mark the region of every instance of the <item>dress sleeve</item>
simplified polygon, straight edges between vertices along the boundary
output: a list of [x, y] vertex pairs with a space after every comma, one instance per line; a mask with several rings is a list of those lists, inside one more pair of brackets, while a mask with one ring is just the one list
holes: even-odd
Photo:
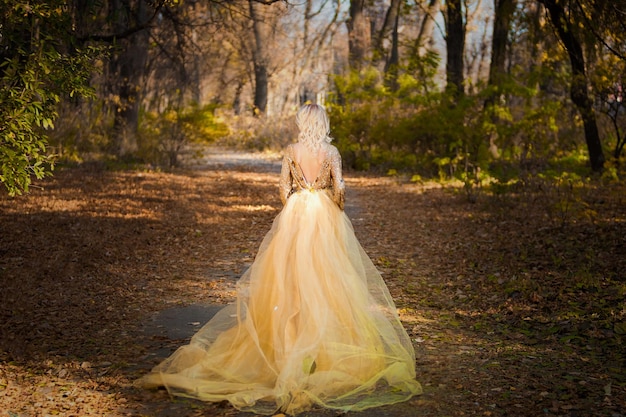
[[279, 188], [280, 196], [283, 206], [292, 192], [292, 186], [293, 180], [290, 167], [289, 160], [289, 147], [285, 151], [283, 156], [281, 172], [279, 182]]
[[331, 174], [333, 182], [333, 190], [332, 192], [334, 201], [339, 207], [342, 211], [344, 209], [345, 197], [345, 184], [343, 179], [342, 170], [342, 163], [341, 156], [338, 150], [334, 147], [331, 157]]

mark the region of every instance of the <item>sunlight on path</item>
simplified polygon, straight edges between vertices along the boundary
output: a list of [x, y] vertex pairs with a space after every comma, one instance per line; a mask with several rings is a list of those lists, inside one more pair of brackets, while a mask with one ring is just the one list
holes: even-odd
[[225, 169], [242, 168], [253, 168], [261, 172], [274, 172], [279, 173], [281, 165], [281, 154], [277, 152], [261, 152], [239, 151], [218, 147], [210, 146], [187, 151], [181, 159], [186, 166], [196, 169], [211, 168], [221, 167]]

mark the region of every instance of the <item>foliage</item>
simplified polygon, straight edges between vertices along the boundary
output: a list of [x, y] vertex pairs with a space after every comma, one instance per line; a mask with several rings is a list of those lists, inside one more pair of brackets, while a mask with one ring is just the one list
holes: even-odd
[[[573, 100], [570, 91], [574, 70], [561, 43], [552, 41], [555, 35], [541, 21], [542, 7], [527, 6], [519, 7], [509, 33], [514, 39], [507, 49], [508, 66], [490, 78], [487, 87], [480, 85], [484, 75], [468, 76], [470, 95], [456, 98], [440, 93], [442, 85], [436, 81], [439, 57], [435, 54], [404, 56], [399, 71], [407, 88], [395, 92], [386, 90], [381, 80], [386, 76], [373, 69], [366, 69], [333, 79], [337, 94], [331, 98], [334, 115], [333, 120], [339, 144], [350, 166], [357, 169], [379, 168], [383, 172], [392, 169], [411, 171], [443, 179], [457, 177], [468, 187], [473, 183], [480, 183], [492, 176], [492, 170], [499, 171], [506, 167], [535, 174], [568, 154], [577, 155], [584, 146], [594, 157], [586, 159], [596, 169], [601, 166], [603, 151], [594, 132], [596, 121], [592, 111], [574, 112], [574, 105], [581, 106], [580, 100]], [[588, 64], [590, 93], [595, 91], [604, 104], [595, 108], [603, 110], [608, 117], [604, 126], [603, 146], [612, 146], [614, 157], [618, 160], [626, 142], [623, 112], [613, 111], [623, 95], [624, 59], [621, 53], [623, 33], [609, 1], [597, 6], [583, 0], [567, 6], [576, 30], [583, 44], [585, 60]], [[515, 174], [508, 169], [494, 174], [508, 176]]]
[[437, 84], [434, 82], [441, 59], [438, 53], [428, 49], [425, 54], [421, 56], [414, 54], [408, 57], [407, 74], [401, 75], [399, 80], [400, 88], [399, 95], [403, 95], [402, 90], [410, 87], [409, 91], [416, 92], [423, 94], [438, 90]]
[[383, 86], [383, 76], [377, 71], [371, 68], [362, 72], [353, 72], [344, 77], [335, 77], [334, 82], [336, 91], [327, 104], [331, 120], [332, 134], [349, 167], [357, 169], [379, 168], [384, 170], [391, 169], [405, 169], [414, 168], [420, 161], [415, 152], [414, 121], [413, 116], [431, 100], [431, 96], [420, 96], [419, 81], [406, 73], [399, 78], [399, 89], [395, 92], [391, 92]]
[[[115, 123], [126, 106], [122, 103], [120, 68], [114, 69], [115, 60], [97, 62], [104, 76], [94, 78], [92, 58], [97, 51], [78, 44], [75, 38], [115, 44], [120, 55], [129, 46], [122, 61], [131, 64], [133, 54], [149, 53], [149, 61], [131, 74], [138, 75], [131, 89], [132, 102], [149, 109], [170, 106], [159, 114], [143, 110], [139, 157], [163, 166], [175, 164], [183, 146], [212, 125], [185, 119], [192, 110], [171, 106], [177, 93], [187, 101], [220, 103], [220, 111], [228, 115], [229, 134], [210, 131], [211, 141], [220, 136], [220, 144], [234, 144], [254, 149], [278, 148], [294, 139], [293, 110], [297, 103], [325, 93], [332, 121], [332, 133], [348, 167], [398, 173], [402, 176], [462, 181], [470, 200], [487, 184], [497, 183], [504, 189], [514, 177], [537, 174], [570, 157], [577, 161], [584, 146], [581, 119], [567, 97], [571, 76], [566, 53], [547, 26], [540, 24], [541, 10], [521, 4], [511, 27], [507, 74], [499, 74], [497, 87], [483, 85], [484, 73], [467, 76], [469, 94], [458, 98], [442, 92], [441, 59], [435, 49], [418, 52], [409, 32], [400, 35], [401, 56], [397, 68], [397, 83], [392, 90], [384, 84], [389, 75], [372, 66], [326, 79], [327, 65], [312, 79], [306, 70], [291, 71], [291, 63], [321, 65], [333, 44], [326, 30], [335, 26], [330, 20], [313, 31], [311, 18], [296, 7], [276, 22], [296, 30], [288, 42], [294, 51], [304, 48], [296, 60], [287, 53], [272, 55], [272, 117], [256, 119], [241, 117], [240, 110], [249, 106], [254, 83], [246, 68], [251, 59], [249, 47], [240, 35], [248, 20], [231, 17], [230, 9], [214, 3], [200, 5], [160, 1], [150, 5], [160, 13], [145, 16], [146, 27], [156, 15], [162, 22], [148, 29], [111, 11], [109, 0], [78, 6], [59, 0], [49, 0], [32, 5], [0, 0], [2, 32], [1, 70], [2, 182], [16, 194], [27, 189], [31, 176], [40, 177], [52, 169], [53, 154], [74, 161], [84, 161], [94, 153], [115, 153]], [[621, 22], [614, 19], [609, 2], [595, 12], [588, 1], [581, 1], [579, 10], [571, 10], [582, 23], [592, 18], [595, 24], [576, 29], [591, 35], [583, 38], [589, 66], [589, 84], [597, 99], [595, 111], [603, 113], [613, 90], [623, 89], [624, 67]], [[626, 139], [623, 113], [605, 113], [599, 120], [605, 146], [611, 148], [615, 157], [607, 166], [605, 177], [620, 178], [618, 166]], [[89, 78], [97, 89], [98, 101], [87, 105], [76, 96], [90, 93], [86, 87]], [[133, 43], [132, 35], [150, 30], [150, 44]], [[404, 23], [422, 20], [405, 4]], [[480, 66], [468, 65], [468, 74]]]
[[212, 105], [199, 106], [193, 103], [190, 107], [180, 108], [171, 107], [161, 112], [145, 112], [140, 129], [139, 155], [150, 162], [171, 167], [177, 166], [179, 156], [185, 145], [192, 143], [202, 143], [207, 144], [227, 135], [229, 131], [228, 127], [215, 116], [216, 106]]
[[[359, 170], [375, 169], [381, 172], [401, 172], [420, 177], [435, 178], [440, 181], [457, 180], [461, 182], [469, 200], [474, 202], [484, 186], [494, 184], [502, 189], [522, 175], [536, 175], [548, 169], [572, 170], [581, 176], [587, 175], [587, 169], [582, 167], [589, 159], [579, 151], [585, 147], [581, 135], [575, 133], [581, 123], [578, 118], [572, 118], [571, 108], [553, 98], [551, 91], [566, 88], [566, 77], [559, 76], [560, 67], [551, 68], [549, 64], [526, 74], [521, 68], [514, 68], [512, 77], [504, 77], [496, 92], [490, 87], [485, 87], [476, 94], [459, 97], [435, 91], [431, 92], [418, 80], [405, 73], [401, 78], [401, 88], [395, 92], [388, 91], [380, 81], [382, 77], [372, 69], [335, 78], [336, 93], [329, 105], [333, 135], [348, 167]], [[485, 107], [488, 96], [499, 98]], [[574, 164], [563, 163], [570, 158]]]
[[[71, 27], [71, 19], [63, 10], [64, 1], [54, 0], [34, 4], [13, 2], [2, 0], [0, 4], [2, 35], [0, 39], [0, 123], [0, 179], [12, 197], [28, 191], [33, 176], [40, 179], [51, 172], [54, 166], [54, 157], [48, 151], [47, 131], [53, 127], [57, 115], [57, 105], [63, 97], [91, 96], [93, 92], [87, 85], [93, 71], [92, 60], [101, 51], [95, 48], [69, 45], [66, 33]], [[24, 42], [24, 35], [29, 42]]]

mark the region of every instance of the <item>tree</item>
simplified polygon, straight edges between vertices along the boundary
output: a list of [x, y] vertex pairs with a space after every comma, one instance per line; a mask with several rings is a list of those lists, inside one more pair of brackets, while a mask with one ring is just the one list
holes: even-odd
[[366, 0], [350, 0], [350, 16], [347, 22], [349, 49], [349, 65], [351, 69], [360, 70], [366, 62], [367, 56], [370, 49], [371, 40], [370, 35], [370, 23], [365, 13]]
[[420, 81], [421, 91], [426, 92], [435, 87], [433, 84], [433, 77], [439, 65], [440, 55], [434, 48], [434, 39], [433, 37], [436, 24], [436, 17], [441, 11], [441, 0], [429, 0], [426, 5], [420, 3], [420, 9], [422, 16], [418, 20], [418, 24], [419, 30], [416, 38], [410, 42], [408, 61], [408, 71]]
[[613, 133], [615, 137], [615, 145], [613, 151], [613, 157], [616, 162], [619, 162], [621, 155], [626, 144], [626, 132], [622, 131], [624, 123], [623, 118], [626, 113], [626, 106], [624, 103], [624, 97], [626, 89], [626, 79], [614, 83], [599, 94], [599, 97], [602, 104], [602, 108], [604, 113], [609, 119], [613, 128]]
[[384, 69], [386, 85], [393, 91], [397, 91], [399, 87], [398, 82], [398, 67], [400, 63], [399, 48], [399, 35], [398, 31], [400, 14], [396, 12], [392, 32], [391, 50]]
[[435, 24], [435, 16], [440, 11], [441, 5], [441, 0], [429, 0], [428, 7], [424, 10], [424, 14], [418, 35], [414, 43], [414, 49], [419, 57], [424, 56], [427, 50], [427, 45], [432, 42], [432, 40]]
[[446, 39], [447, 52], [446, 73], [446, 78], [447, 82], [446, 89], [453, 91], [456, 96], [464, 95], [464, 60], [465, 38], [465, 27], [463, 17], [462, 0], [446, 0], [445, 7]]
[[600, 45], [602, 49], [615, 56], [621, 60], [626, 62], [626, 20], [623, 18], [626, 13], [626, 3], [622, 0], [573, 0], [572, 7], [577, 13], [581, 20], [581, 24]]
[[[507, 47], [509, 38], [509, 32], [512, 19], [516, 5], [516, 0], [495, 0], [495, 16], [493, 28], [491, 56], [488, 85], [491, 90], [486, 100], [484, 106], [486, 110], [491, 112], [492, 123], [495, 125], [500, 122], [497, 116], [498, 112], [491, 108], [497, 103], [502, 94], [502, 85], [507, 72], [506, 69]], [[489, 137], [489, 149], [495, 157], [498, 153], [495, 131]]]
[[[383, 61], [387, 67], [390, 65], [389, 61], [394, 53], [393, 50], [394, 46], [393, 42], [393, 38], [397, 38], [397, 31], [400, 12], [400, 8], [403, 3], [399, 0], [391, 0], [390, 4], [388, 8], [381, 28], [375, 35], [373, 42], [375, 61]], [[383, 45], [385, 40], [391, 36], [392, 40], [392, 51], [388, 54], [387, 54]], [[397, 49], [395, 53], [397, 54]]]
[[560, 0], [538, 0], [547, 9], [550, 20], [557, 34], [568, 54], [571, 67], [570, 94], [572, 101], [577, 108], [582, 118], [591, 167], [593, 171], [602, 171], [605, 159], [599, 135], [593, 103], [588, 94], [588, 83], [585, 66], [585, 59], [580, 41], [577, 35], [577, 23], [571, 20], [572, 13], [567, 13]]
[[268, 98], [268, 78], [269, 52], [268, 45], [270, 28], [267, 19], [266, 6], [261, 4], [254, 0], [249, 0], [249, 11], [252, 22], [254, 39], [253, 48], [253, 59], [255, 87], [254, 96], [254, 110], [255, 114], [264, 114], [266, 110]]
[[495, 0], [495, 17], [493, 27], [492, 43], [491, 58], [488, 85], [493, 89], [493, 94], [487, 99], [486, 108], [495, 101], [500, 93], [500, 89], [503, 79], [506, 74], [506, 67], [507, 47], [511, 22], [516, 6], [516, 0]]
[[90, 96], [92, 92], [88, 85], [93, 70], [92, 59], [99, 53], [97, 49], [76, 45], [73, 34], [72, 15], [64, 11], [67, 2], [60, 0], [41, 1], [34, 4], [0, 0], [0, 179], [10, 195], [18, 195], [29, 190], [33, 176], [40, 179], [49, 174], [54, 166], [54, 160], [48, 150], [48, 137], [46, 131], [53, 127], [57, 114], [57, 104], [64, 98], [76, 99], [80, 96]]
[[143, 0], [109, 0], [109, 18], [113, 23], [113, 31], [120, 36], [115, 36], [113, 42], [114, 50], [110, 62], [110, 87], [118, 98], [115, 102], [113, 131], [114, 135], [114, 153], [119, 156], [123, 156], [133, 153], [137, 148], [137, 132], [139, 121], [139, 111], [142, 98], [141, 84], [146, 73], [146, 64], [148, 53], [148, 47], [149, 33], [147, 28], [131, 33], [127, 37], [120, 34], [132, 27], [140, 27], [150, 21], [150, 6]]

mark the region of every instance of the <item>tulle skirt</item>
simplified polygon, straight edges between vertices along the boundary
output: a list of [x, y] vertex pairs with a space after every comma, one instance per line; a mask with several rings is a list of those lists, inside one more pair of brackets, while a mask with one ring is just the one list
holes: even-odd
[[399, 320], [395, 306], [379, 273], [357, 240], [348, 217], [336, 205], [326, 191], [303, 190], [291, 196], [264, 239], [253, 264], [237, 282], [237, 303], [226, 306], [195, 334], [188, 345], [182, 347], [137, 382], [142, 387], [166, 387], [171, 394], [209, 401], [228, 401], [239, 410], [270, 415], [279, 411], [292, 415], [309, 409], [315, 405], [346, 411], [357, 410], [404, 401], [421, 392], [421, 387], [415, 378], [415, 360], [413, 347]]

